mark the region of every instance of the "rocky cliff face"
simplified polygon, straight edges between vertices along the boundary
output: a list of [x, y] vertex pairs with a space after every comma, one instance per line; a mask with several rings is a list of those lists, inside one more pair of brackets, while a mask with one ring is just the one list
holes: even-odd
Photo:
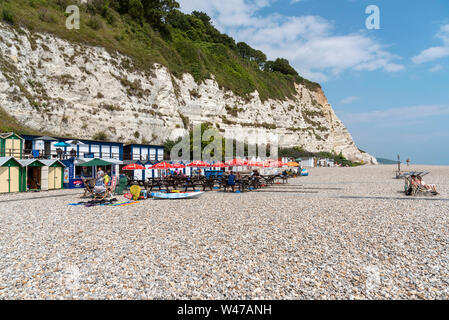
[[260, 101], [257, 91], [253, 93], [251, 98], [245, 99], [221, 88], [213, 78], [197, 85], [191, 75], [186, 74], [180, 79], [174, 78], [165, 67], [156, 64], [151, 71], [138, 70], [129, 58], [116, 53], [109, 53], [105, 49], [70, 43], [50, 35], [18, 31], [0, 23], [0, 106], [22, 123], [35, 129], [82, 138], [91, 138], [99, 132], [105, 132], [111, 140], [161, 143], [168, 138], [173, 139], [186, 133], [189, 123], [211, 122], [222, 132], [244, 127], [278, 135], [280, 147], [302, 146], [310, 152], [324, 151], [341, 153], [350, 160], [377, 163], [373, 157], [358, 150], [351, 136], [334, 112], [322, 91], [312, 91], [301, 85], [297, 85], [297, 94], [293, 99]]

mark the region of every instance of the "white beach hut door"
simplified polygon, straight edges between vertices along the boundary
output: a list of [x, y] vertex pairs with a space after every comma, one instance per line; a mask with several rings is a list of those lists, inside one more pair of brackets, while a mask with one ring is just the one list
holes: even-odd
[[0, 167], [0, 193], [8, 193], [9, 191], [9, 178], [8, 167]]
[[20, 191], [20, 187], [19, 183], [20, 177], [19, 171], [20, 171], [19, 167], [10, 167], [10, 192], [18, 192]]
[[46, 166], [41, 168], [41, 190], [46, 191], [48, 190], [48, 183], [49, 167]]
[[55, 168], [53, 167], [49, 167], [48, 182], [48, 189], [51, 190], [55, 189]]
[[58, 167], [56, 167], [54, 171], [54, 188], [56, 189], [60, 189], [62, 188], [61, 184], [62, 180], [62, 168]]

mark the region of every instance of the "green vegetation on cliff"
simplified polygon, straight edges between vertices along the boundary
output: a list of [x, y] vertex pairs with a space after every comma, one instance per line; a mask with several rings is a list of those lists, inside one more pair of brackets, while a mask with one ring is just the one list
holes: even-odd
[[18, 134], [34, 134], [38, 135], [42, 133], [30, 128], [20, 124], [15, 118], [10, 115], [0, 106], [0, 133], [3, 132], [14, 132]]
[[68, 6], [78, 2], [74, 0], [0, 0], [0, 19], [16, 28], [24, 27], [32, 32], [47, 32], [72, 42], [104, 47], [111, 52], [117, 51], [132, 58], [136, 69], [150, 70], [155, 62], [167, 66], [173, 75], [179, 78], [185, 73], [191, 73], [198, 83], [209, 78], [213, 75], [220, 86], [246, 98], [251, 93], [257, 90], [262, 100], [270, 98], [282, 100], [295, 94], [294, 82], [303, 84], [312, 90], [317, 90], [320, 86], [299, 76], [286, 59], [279, 58], [274, 61], [268, 61], [264, 53], [221, 33], [212, 25], [211, 20], [205, 13], [197, 12], [187, 15], [178, 10], [179, 4], [174, 0], [91, 0], [86, 4], [78, 4], [80, 11], [80, 30], [70, 30], [65, 27], [67, 16], [65, 12]]

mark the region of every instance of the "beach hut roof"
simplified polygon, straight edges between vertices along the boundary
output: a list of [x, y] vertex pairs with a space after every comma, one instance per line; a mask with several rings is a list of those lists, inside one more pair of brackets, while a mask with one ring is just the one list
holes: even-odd
[[2, 138], [6, 138], [13, 134], [14, 133], [10, 132], [8, 133], [0, 133], [0, 137]]
[[37, 159], [25, 159], [17, 161], [24, 167], [28, 167], [30, 166], [35, 167], [46, 166], [43, 162]]
[[71, 145], [76, 145], [81, 144], [79, 145], [83, 144], [84, 144], [84, 143], [76, 139], [72, 139], [74, 140], [69, 140], [65, 142]]
[[127, 165], [136, 163], [136, 161], [134, 160], [123, 160], [122, 163], [123, 165]]
[[22, 164], [21, 164], [13, 157], [0, 157], [0, 166], [4, 166], [6, 164], [11, 161], [19, 165], [20, 166], [22, 166]]
[[40, 136], [42, 137], [38, 137], [33, 140], [51, 141], [57, 141], [59, 140], [52, 137], [46, 136]]
[[0, 138], [6, 139], [12, 136], [16, 136], [15, 137], [20, 139], [23, 140], [25, 140], [22, 137], [13, 132], [10, 132], [6, 133], [0, 133]]
[[66, 167], [62, 162], [56, 159], [52, 160], [40, 160], [45, 166], [52, 167], [56, 165], [56, 166], [65, 167]]
[[102, 160], [109, 162], [112, 164], [116, 165], [120, 165], [123, 164], [123, 161], [121, 160], [109, 158], [102, 158]]

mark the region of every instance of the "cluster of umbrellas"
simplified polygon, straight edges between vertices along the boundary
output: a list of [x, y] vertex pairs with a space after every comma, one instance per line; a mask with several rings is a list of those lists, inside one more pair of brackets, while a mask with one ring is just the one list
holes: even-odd
[[[250, 161], [242, 159], [235, 159], [225, 162], [219, 162], [211, 164], [200, 160], [195, 161], [187, 165], [179, 163], [172, 164], [167, 162], [161, 162], [154, 165], [149, 168], [151, 170], [159, 170], [178, 169], [182, 169], [187, 167], [202, 168], [217, 168], [236, 167], [240, 166], [253, 167], [268, 168], [293, 167], [299, 167], [299, 163], [295, 162], [289, 162], [287, 163], [280, 161], [269, 160], [264, 162]], [[145, 170], [146, 168], [139, 164], [131, 164], [124, 167], [123, 170]]]
[[[187, 165], [179, 163], [172, 164], [167, 162], [161, 162], [156, 164], [149, 168], [150, 169], [164, 170], [171, 169], [182, 169], [187, 167], [204, 168], [217, 168], [236, 167], [243, 166], [250, 167], [269, 168], [292, 167], [300, 167], [299, 163], [294, 161], [286, 163], [279, 161], [271, 160], [263, 161], [250, 161], [236, 158], [225, 162], [219, 162], [211, 164], [200, 160], [195, 161]], [[72, 140], [65, 142], [59, 142], [54, 145], [56, 147], [69, 147], [73, 145], [82, 144], [79, 140]], [[139, 164], [131, 164], [124, 167], [123, 170], [145, 170], [146, 168]], [[36, 140], [53, 141], [57, 141], [56, 139], [45, 136], [43, 137], [36, 138]], [[90, 166], [97, 165], [107, 165], [106, 163], [100, 164], [94, 162], [86, 164]], [[297, 159], [295, 160], [299, 161], [302, 159]]]
[[[59, 142], [54, 144], [55, 147], [69, 147], [73, 145], [84, 144], [78, 140], [68, 140], [70, 141], [63, 142]], [[33, 140], [39, 140], [43, 141], [50, 142], [58, 141], [59, 140], [48, 136], [43, 136], [41, 137], [36, 138]]]

